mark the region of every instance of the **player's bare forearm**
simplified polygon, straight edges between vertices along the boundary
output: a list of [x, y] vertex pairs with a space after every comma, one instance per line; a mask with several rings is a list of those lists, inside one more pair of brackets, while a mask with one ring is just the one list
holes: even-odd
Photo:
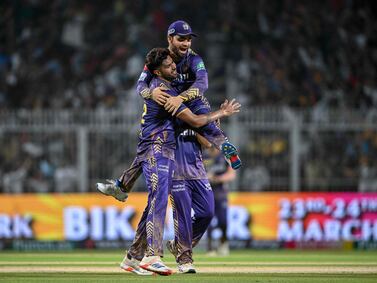
[[199, 120], [201, 125], [200, 127], [215, 121], [222, 118], [226, 116], [226, 112], [221, 109], [219, 109], [219, 110], [205, 114], [198, 115], [198, 120]]
[[233, 181], [236, 177], [236, 171], [230, 167], [228, 167], [226, 172], [218, 176], [216, 176], [216, 181], [219, 183], [225, 183]]
[[191, 126], [195, 128], [198, 128], [203, 126], [207, 124], [222, 118], [226, 116], [230, 116], [240, 111], [239, 108], [240, 110], [241, 105], [233, 99], [232, 101], [228, 102], [228, 100], [225, 100], [220, 109], [214, 112], [211, 112], [206, 114], [196, 115], [192, 113], [189, 109], [185, 109], [185, 110], [178, 113], [177, 117], [187, 123]]
[[212, 146], [212, 144], [205, 138], [201, 135], [200, 134], [196, 134], [197, 139], [199, 143], [200, 143], [202, 147], [207, 148], [211, 148]]
[[220, 110], [206, 114], [197, 115], [192, 113], [189, 109], [186, 108], [185, 110], [177, 114], [177, 118], [178, 118], [187, 123], [192, 127], [195, 128], [199, 128], [211, 122], [224, 116], [224, 111], [220, 109]]

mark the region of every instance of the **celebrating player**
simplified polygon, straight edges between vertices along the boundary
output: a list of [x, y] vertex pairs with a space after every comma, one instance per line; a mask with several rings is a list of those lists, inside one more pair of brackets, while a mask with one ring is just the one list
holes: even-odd
[[[121, 265], [123, 269], [137, 273], [142, 274], [139, 266], [150, 271], [169, 276], [173, 271], [162, 263], [161, 258], [163, 251], [162, 245], [164, 221], [166, 212], [168, 192], [171, 185], [174, 162], [175, 136], [173, 125], [174, 118], [161, 106], [152, 100], [145, 99], [144, 110], [142, 118], [137, 154], [134, 164], [141, 167], [146, 180], [148, 191], [148, 202], [138, 226], [134, 242], [131, 247]], [[172, 97], [177, 95], [170, 83], [177, 75], [176, 66], [171, 57], [168, 49], [162, 48], [156, 48], [148, 53], [146, 61], [148, 67], [156, 76], [152, 80], [150, 85], [152, 89], [158, 86], [163, 86]], [[200, 115], [193, 114], [187, 107], [182, 104], [177, 111], [176, 117], [184, 121], [193, 127], [201, 127], [218, 119], [239, 112], [240, 104], [232, 100], [231, 102], [225, 101], [220, 110]], [[104, 184], [98, 182], [97, 187], [101, 192], [115, 196]], [[208, 137], [212, 138], [211, 133], [207, 133]], [[118, 193], [117, 198], [122, 198]]]
[[[195, 100], [197, 102], [189, 107], [194, 113], [196, 108], [204, 108], [202, 109], [210, 113], [210, 107], [208, 101], [203, 95], [208, 88], [208, 76], [202, 58], [191, 49], [192, 36], [197, 36], [192, 31], [191, 27], [185, 21], [179, 20], [174, 22], [169, 26], [167, 34], [168, 47], [170, 54], [177, 66], [178, 78], [172, 82], [172, 86], [180, 95], [177, 97], [172, 97], [167, 94], [164, 87], [159, 87], [152, 89], [150, 86], [150, 82], [153, 77], [152, 71], [145, 67], [137, 83], [137, 91], [144, 99], [152, 99], [169, 111], [174, 115], [181, 103]], [[241, 161], [238, 155], [236, 147], [230, 143], [225, 135], [217, 125], [216, 123], [212, 123], [207, 126], [206, 131], [214, 132], [219, 139], [214, 141], [210, 140], [216, 147], [222, 151], [225, 157], [229, 162], [233, 169], [238, 169], [241, 165]]]

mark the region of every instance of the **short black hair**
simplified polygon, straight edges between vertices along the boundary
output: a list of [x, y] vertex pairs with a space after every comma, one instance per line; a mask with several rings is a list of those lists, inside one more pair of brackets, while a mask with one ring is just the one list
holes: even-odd
[[162, 63], [170, 54], [169, 49], [167, 48], [153, 48], [152, 50], [148, 52], [145, 63], [147, 67], [151, 73], [160, 67]]

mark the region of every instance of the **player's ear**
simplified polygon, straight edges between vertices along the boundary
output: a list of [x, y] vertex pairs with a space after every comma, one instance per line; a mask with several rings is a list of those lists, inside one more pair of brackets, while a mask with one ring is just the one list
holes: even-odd
[[171, 44], [173, 40], [173, 36], [169, 35], [168, 34], [167, 39], [168, 43]]
[[154, 70], [153, 73], [158, 76], [162, 75], [160, 74], [162, 73], [158, 70]]

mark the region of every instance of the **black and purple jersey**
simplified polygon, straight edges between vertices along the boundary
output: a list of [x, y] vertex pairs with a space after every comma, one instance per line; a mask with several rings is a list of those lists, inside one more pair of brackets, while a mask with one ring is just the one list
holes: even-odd
[[[174, 152], [176, 148], [174, 121], [176, 118], [172, 117], [170, 113], [154, 101], [150, 99], [145, 99], [143, 108], [144, 108], [141, 121], [141, 127], [139, 137], [139, 141], [137, 149], [137, 154], [140, 156], [149, 156], [151, 149], [155, 150], [160, 150], [167, 157], [174, 158]], [[150, 83], [150, 88], [152, 89], [162, 85], [169, 88], [168, 93], [173, 96], [177, 96], [177, 92], [174, 89], [170, 87], [169, 83], [155, 76]], [[183, 103], [177, 112], [178, 113], [187, 108]]]
[[[188, 90], [187, 96], [189, 101], [198, 97], [202, 97], [204, 93], [208, 88], [208, 75], [203, 61], [201, 57], [190, 49], [187, 53], [179, 62], [176, 62], [178, 76], [176, 80], [173, 81], [171, 85], [176, 89], [178, 93]], [[151, 91], [150, 85], [153, 75], [146, 66], [140, 76], [137, 83], [137, 93], [144, 97], [144, 94], [149, 93], [150, 89]]]
[[176, 139], [177, 143], [176, 144], [177, 147], [175, 153], [175, 168], [173, 178], [175, 180], [198, 180], [207, 179], [206, 171], [203, 164], [203, 160], [201, 146], [196, 137], [196, 133], [190, 129], [186, 129], [178, 135]]
[[[229, 165], [221, 153], [220, 153], [214, 157], [210, 157], [208, 153], [204, 154], [204, 161], [205, 167], [208, 173], [217, 176], [224, 174], [228, 169]], [[215, 197], [216, 198], [226, 197], [228, 189], [228, 185], [223, 183], [214, 184], [210, 183], [213, 189]]]

